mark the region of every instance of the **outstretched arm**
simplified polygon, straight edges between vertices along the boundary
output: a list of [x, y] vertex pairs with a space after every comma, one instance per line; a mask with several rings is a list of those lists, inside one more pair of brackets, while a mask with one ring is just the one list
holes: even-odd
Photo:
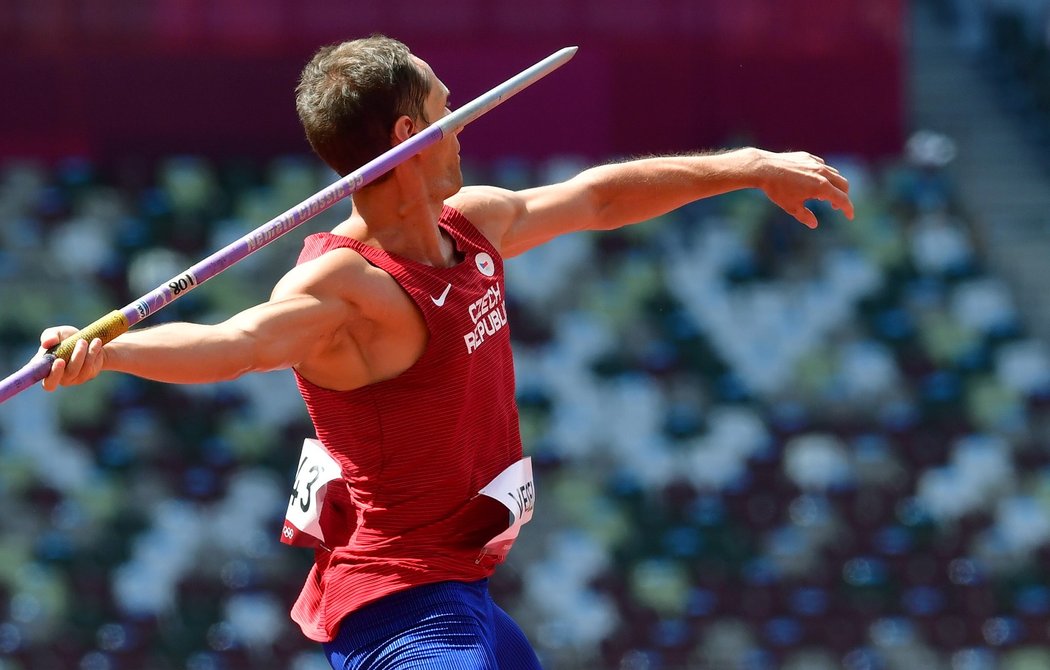
[[[346, 324], [358, 315], [358, 306], [337, 286], [351, 284], [347, 281], [332, 280], [301, 265], [279, 282], [269, 301], [245, 310], [219, 324], [171, 323], [126, 333], [103, 347], [100, 340], [78, 342], [68, 363], [57, 358], [42, 386], [49, 391], [59, 386], [81, 384], [95, 377], [103, 370], [118, 371], [153, 380], [171, 383], [205, 383], [229, 380], [250, 372], [289, 368], [322, 356], [326, 350], [339, 347], [347, 337]], [[71, 326], [48, 328], [41, 334], [41, 346], [46, 349], [77, 331]]]
[[651, 219], [696, 200], [746, 188], [760, 188], [770, 200], [810, 228], [817, 227], [816, 216], [804, 205], [807, 200], [823, 200], [852, 218], [853, 207], [848, 195], [849, 183], [839, 172], [820, 158], [804, 152], [776, 153], [749, 148], [716, 154], [655, 157], [591, 168], [562, 183], [514, 192], [488, 188], [466, 188], [449, 202], [460, 209], [497, 243], [504, 256], [514, 256], [564, 233], [582, 230], [609, 230]]
[[[60, 385], [73, 385], [86, 382], [104, 370], [118, 371], [153, 380], [171, 383], [208, 383], [233, 379], [249, 372], [283, 369], [296, 365], [327, 340], [326, 333], [319, 327], [332, 309], [309, 295], [266, 302], [246, 310], [219, 324], [171, 323], [126, 333], [105, 346], [97, 339], [90, 343], [78, 342], [68, 364], [60, 359], [56, 360], [49, 375], [43, 382], [44, 389], [53, 390]], [[75, 328], [65, 326], [45, 330], [41, 337], [41, 346], [46, 349], [75, 333]]]

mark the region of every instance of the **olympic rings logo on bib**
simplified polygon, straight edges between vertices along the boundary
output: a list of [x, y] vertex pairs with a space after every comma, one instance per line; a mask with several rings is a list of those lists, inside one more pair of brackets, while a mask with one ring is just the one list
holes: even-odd
[[320, 518], [328, 483], [342, 477], [341, 468], [317, 439], [305, 439], [285, 517], [280, 539], [282, 543], [296, 546], [315, 547], [326, 542], [320, 524]]

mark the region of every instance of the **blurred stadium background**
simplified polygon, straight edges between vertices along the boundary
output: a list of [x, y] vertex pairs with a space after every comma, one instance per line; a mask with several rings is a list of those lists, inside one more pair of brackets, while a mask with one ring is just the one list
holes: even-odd
[[[292, 91], [299, 68], [318, 45], [379, 30], [402, 39], [431, 64], [462, 103], [562, 45], [579, 44], [576, 61], [465, 131], [461, 137], [467, 182], [519, 187], [554, 181], [596, 161], [628, 155], [752, 144], [779, 150], [805, 148], [835, 161], [851, 180], [858, 215], [853, 223], [821, 208], [818, 232], [799, 227], [753, 192], [717, 198], [619, 233], [569, 236], [508, 264], [524, 443], [539, 467], [539, 514], [493, 583], [498, 600], [520, 620], [549, 669], [1036, 670], [1050, 668], [1050, 358], [1045, 262], [1050, 205], [1050, 57], [1047, 0], [649, 0], [474, 0], [354, 2], [315, 0], [0, 0], [0, 363], [8, 374], [32, 356], [40, 329], [56, 323], [84, 324], [132, 299], [335, 180], [308, 152], [295, 120]], [[267, 374], [207, 387], [163, 386], [113, 374], [51, 396], [33, 388], [0, 407], [0, 670], [316, 670], [328, 665], [286, 617], [312, 557], [277, 540], [298, 446], [310, 431], [290, 374]], [[301, 238], [346, 215], [348, 203], [307, 224], [151, 318], [215, 321], [267, 297], [270, 284], [293, 263]]]

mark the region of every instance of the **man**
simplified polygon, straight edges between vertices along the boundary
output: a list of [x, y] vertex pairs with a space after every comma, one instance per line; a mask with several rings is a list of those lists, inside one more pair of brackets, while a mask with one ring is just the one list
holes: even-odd
[[[692, 201], [743, 188], [761, 188], [771, 200], [810, 228], [818, 223], [804, 201], [819, 198], [853, 218], [847, 180], [822, 160], [806, 153], [776, 154], [749, 148], [715, 155], [659, 157], [588, 169], [567, 182], [515, 192], [487, 186], [462, 187], [458, 138], [451, 134], [353, 195], [353, 214], [330, 232], [307, 237], [299, 263], [278, 282], [269, 300], [216, 325], [171, 324], [130, 332], [109, 344], [79, 342], [69, 362], [56, 361], [43, 387], [84, 383], [106, 369], [172, 383], [210, 383], [257, 371], [293, 369], [321, 446], [304, 452], [288, 517], [307, 515], [285, 526], [286, 536], [300, 539], [306, 526], [314, 523], [315, 565], [291, 614], [307, 636], [322, 643], [334, 668], [460, 669], [539, 668], [538, 660], [517, 625], [489, 598], [485, 583], [532, 512], [534, 491], [528, 461], [522, 459], [504, 295], [503, 260], [568, 232], [612, 229], [650, 219]], [[396, 40], [375, 36], [321, 49], [304, 70], [297, 91], [297, 109], [314, 151], [343, 175], [448, 114], [448, 90], [426, 63]], [[50, 347], [74, 330], [61, 326], [42, 333], [42, 347]], [[326, 467], [335, 472], [322, 502], [317, 496]]]

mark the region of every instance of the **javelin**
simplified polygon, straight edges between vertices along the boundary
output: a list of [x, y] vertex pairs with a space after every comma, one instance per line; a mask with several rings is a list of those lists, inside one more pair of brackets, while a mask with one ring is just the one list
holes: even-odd
[[562, 65], [574, 56], [579, 47], [565, 47], [468, 103], [324, 189], [203, 260], [120, 310], [116, 310], [85, 327], [46, 352], [35, 357], [18, 371], [0, 381], [0, 404], [48, 376], [54, 360], [61, 358], [68, 361], [78, 341], [101, 339], [104, 345], [127, 331], [131, 327], [219, 273], [360, 189], [450, 133], [458, 130]]

